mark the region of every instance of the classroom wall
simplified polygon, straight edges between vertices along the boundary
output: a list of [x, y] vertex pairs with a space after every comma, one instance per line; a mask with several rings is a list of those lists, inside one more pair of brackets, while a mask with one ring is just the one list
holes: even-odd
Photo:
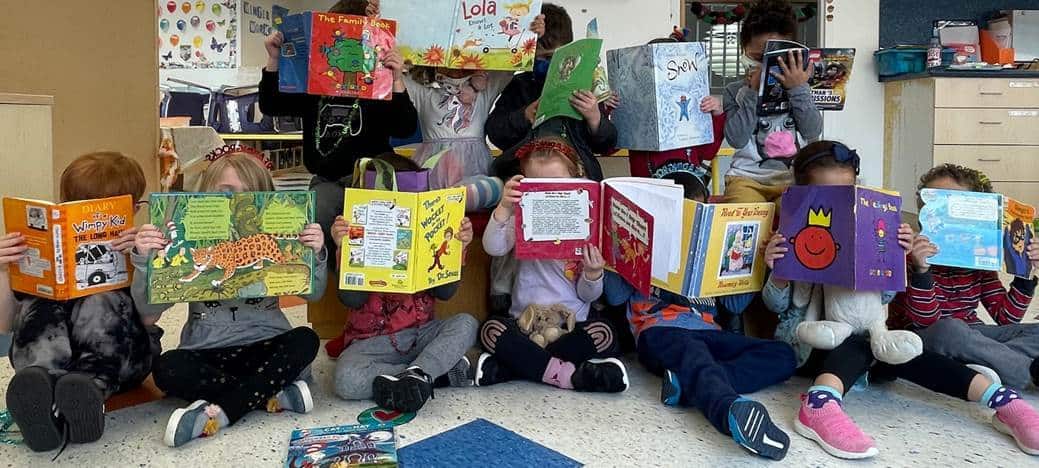
[[54, 99], [53, 116], [53, 149], [56, 187], [60, 171], [79, 154], [102, 149], [118, 150], [132, 156], [142, 164], [153, 188], [157, 178], [155, 159], [157, 147], [157, 29], [155, 5], [152, 1], [117, 0], [108, 3], [52, 1], [17, 2], [18, 6], [9, 5], [0, 18], [0, 92], [52, 95]]
[[1039, 9], [1039, 0], [880, 0], [880, 46], [887, 47], [902, 44], [928, 44], [932, 34], [933, 21], [937, 19], [972, 19], [982, 23], [993, 11], [1013, 9]]

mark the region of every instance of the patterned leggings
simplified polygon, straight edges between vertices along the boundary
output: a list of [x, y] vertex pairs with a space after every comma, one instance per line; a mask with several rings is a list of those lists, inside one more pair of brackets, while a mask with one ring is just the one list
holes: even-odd
[[158, 360], [154, 374], [157, 386], [169, 395], [189, 401], [205, 400], [221, 407], [232, 425], [250, 411], [265, 408], [268, 400], [279, 393], [286, 386], [296, 380], [318, 354], [319, 338], [311, 328], [299, 327], [269, 339], [243, 346], [194, 350], [175, 350], [164, 353]]
[[574, 331], [567, 333], [545, 348], [540, 347], [521, 331], [514, 318], [489, 318], [481, 328], [480, 341], [486, 351], [495, 355], [506, 371], [505, 376], [537, 382], [540, 382], [552, 357], [578, 365], [590, 359], [613, 357], [619, 353], [614, 331], [606, 321], [592, 320], [578, 323]]

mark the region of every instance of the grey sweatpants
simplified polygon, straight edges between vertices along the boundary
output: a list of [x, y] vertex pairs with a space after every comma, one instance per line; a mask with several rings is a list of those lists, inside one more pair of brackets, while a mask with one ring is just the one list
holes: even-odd
[[968, 364], [979, 364], [995, 370], [1005, 385], [1018, 389], [1025, 389], [1032, 381], [1029, 369], [1034, 359], [1039, 358], [1039, 324], [984, 325], [980, 324], [972, 325], [957, 319], [943, 319], [928, 328], [917, 332], [923, 338], [924, 348]]
[[445, 374], [462, 359], [466, 352], [475, 345], [479, 322], [469, 314], [458, 314], [443, 320], [433, 320], [419, 327], [406, 329], [391, 335], [379, 336], [353, 342], [343, 352], [337, 360], [334, 376], [335, 393], [340, 397], [349, 400], [371, 399], [372, 395], [372, 384], [376, 376], [397, 374], [412, 366], [416, 366], [435, 378]]

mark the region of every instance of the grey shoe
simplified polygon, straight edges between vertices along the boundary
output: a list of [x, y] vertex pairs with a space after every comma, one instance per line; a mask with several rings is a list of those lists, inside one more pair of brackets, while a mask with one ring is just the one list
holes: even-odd
[[208, 415], [206, 411], [211, 404], [204, 400], [197, 400], [188, 407], [175, 410], [172, 414], [168, 422], [164, 438], [165, 444], [170, 447], [179, 447], [197, 438], [212, 436], [220, 429], [220, 424], [216, 419]]
[[283, 389], [281, 393], [276, 397], [280, 405], [280, 409], [303, 414], [309, 413], [314, 407], [312, 395], [309, 389], [309, 385], [304, 380], [300, 380], [294, 382]]
[[474, 375], [473, 368], [469, 359], [464, 355], [446, 374], [450, 387], [468, 387], [474, 385]]

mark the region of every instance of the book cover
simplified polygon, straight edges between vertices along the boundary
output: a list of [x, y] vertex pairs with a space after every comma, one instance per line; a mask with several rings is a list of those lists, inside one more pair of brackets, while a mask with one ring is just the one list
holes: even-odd
[[689, 258], [686, 266], [687, 278], [680, 293], [690, 298], [711, 297], [760, 291], [764, 285], [765, 263], [763, 257], [764, 244], [771, 228], [775, 210], [773, 203], [742, 204], [705, 204], [690, 202], [695, 215], [686, 235], [690, 240]]
[[24, 236], [28, 249], [22, 261], [9, 267], [11, 287], [14, 291], [55, 300], [67, 300], [107, 291], [128, 287], [130, 283], [130, 263], [127, 255], [116, 252], [111, 246], [124, 230], [133, 227], [133, 201], [130, 195], [103, 199], [72, 202], [58, 204], [42, 201], [4, 197], [3, 202], [4, 218], [8, 232], [19, 232]]
[[381, 100], [392, 99], [393, 72], [380, 64], [379, 58], [395, 48], [396, 23], [391, 20], [318, 12], [308, 12], [283, 16], [280, 30], [284, 36], [279, 67], [279, 87], [282, 92]]
[[548, 119], [555, 117], [567, 117], [579, 120], [584, 119], [571, 105], [569, 100], [575, 91], [582, 90], [588, 91], [593, 90], [595, 82], [595, 72], [601, 53], [603, 41], [599, 39], [586, 39], [575, 41], [559, 48], [554, 52], [537, 110], [534, 125], [538, 126]]
[[1010, 198], [1004, 198], [1005, 206], [1003, 225], [1003, 243], [1005, 271], [1009, 274], [1025, 278], [1030, 278], [1032, 274], [1032, 268], [1027, 255], [1027, 247], [1035, 235], [1033, 228], [1036, 218], [1036, 209], [1031, 206]]
[[456, 235], [465, 213], [465, 188], [453, 188], [435, 191], [415, 193], [354, 189], [345, 189], [344, 215], [349, 224], [349, 235], [343, 245], [340, 273], [340, 289], [360, 291], [398, 293], [414, 293], [461, 280], [462, 246]]
[[897, 233], [900, 222], [901, 198], [897, 193], [856, 186], [792, 186], [783, 194], [780, 221], [780, 232], [786, 237], [790, 251], [786, 256], [776, 262], [775, 272], [779, 277], [790, 280], [835, 285], [857, 290], [900, 291], [906, 287], [906, 274], [905, 253], [898, 244]]
[[1003, 222], [1003, 198], [1000, 194], [928, 189], [921, 189], [920, 197], [924, 204], [919, 213], [922, 234], [938, 247], [938, 253], [929, 260], [929, 264], [980, 270], [997, 271], [1002, 270]]
[[422, 2], [411, 0], [383, 0], [380, 5], [381, 16], [397, 20], [399, 29], [396, 41], [405, 61], [414, 65], [461, 69], [520, 71], [532, 71], [538, 37], [529, 28], [541, 9], [542, 0], [426, 0]]
[[[595, 71], [593, 86], [593, 92], [599, 100], [601, 102], [606, 100], [611, 96], [612, 92], [608, 76], [607, 59], [605, 50], [601, 50]], [[597, 18], [593, 18], [586, 26], [586, 38], [595, 39], [600, 39], [600, 37]]]
[[761, 76], [759, 84], [758, 103], [758, 115], [764, 116], [789, 112], [791, 108], [788, 95], [784, 87], [772, 73], [781, 73], [779, 62], [779, 57], [788, 58], [791, 51], [802, 54], [805, 70], [809, 65], [809, 49], [802, 44], [796, 42], [783, 40], [769, 40], [766, 44], [765, 51], [763, 56]]
[[[709, 144], [715, 139], [711, 114], [700, 112], [699, 106], [703, 98], [710, 95], [710, 80], [708, 55], [704, 43], [689, 42], [646, 45], [608, 51], [607, 56], [610, 85], [623, 99], [623, 105], [611, 113], [611, 120], [618, 128], [618, 147], [643, 151], [661, 151]], [[656, 92], [646, 92], [651, 86]]]
[[653, 249], [654, 217], [611, 185], [606, 184], [604, 188], [602, 216], [603, 220], [603, 244], [602, 253], [605, 261], [610, 268], [624, 278], [638, 291], [646, 295], [650, 295], [652, 279], [652, 257]]
[[809, 52], [809, 69], [811, 73], [809, 84], [816, 107], [820, 110], [827, 111], [839, 111], [844, 109], [847, 97], [847, 86], [851, 76], [855, 55], [855, 48], [828, 48], [824, 49], [814, 49]]
[[150, 199], [150, 221], [165, 234], [169, 243], [165, 249], [156, 253], [148, 268], [149, 300], [152, 304], [211, 301], [307, 294], [312, 292], [316, 253], [299, 242], [299, 233], [315, 219], [315, 192], [248, 192], [243, 193], [154, 193]]
[[536, 259], [581, 260], [587, 245], [600, 245], [600, 207], [601, 187], [599, 183], [583, 179], [531, 179], [523, 179], [519, 189], [523, 194], [514, 214], [516, 231], [515, 258], [525, 260]]
[[395, 429], [391, 426], [377, 425], [342, 425], [338, 426], [294, 430], [291, 434], [285, 468], [338, 467], [368, 467], [389, 468], [398, 466]]

